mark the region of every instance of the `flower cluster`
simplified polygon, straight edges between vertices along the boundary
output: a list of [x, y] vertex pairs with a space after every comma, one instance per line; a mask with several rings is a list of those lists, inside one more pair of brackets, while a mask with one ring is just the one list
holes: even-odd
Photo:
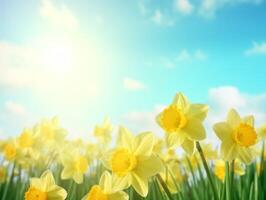
[[[256, 145], [266, 137], [266, 126], [255, 128], [254, 123], [254, 116], [241, 117], [234, 109], [229, 110], [226, 119], [213, 125], [213, 130], [221, 142], [215, 146], [205, 141], [207, 135], [204, 124], [209, 109], [206, 104], [192, 104], [184, 94], [178, 93], [170, 104], [159, 113], [155, 119], [165, 134], [162, 138], [151, 132], [146, 132], [135, 134], [123, 126], [118, 127], [117, 136], [108, 118], [104, 120], [103, 124], [97, 125], [88, 139], [78, 139], [70, 140], [67, 136], [67, 131], [61, 127], [58, 118], [46, 119], [29, 128], [25, 128], [17, 137], [9, 138], [0, 140], [0, 192], [4, 200], [10, 194], [9, 187], [11, 183], [25, 185], [21, 192], [26, 200], [63, 200], [67, 198], [71, 199], [94, 200], [126, 200], [131, 198], [129, 191], [133, 191], [140, 196], [145, 197], [150, 193], [151, 187], [157, 187], [171, 199], [171, 194], [175, 194], [182, 190], [184, 183], [191, 184], [195, 172], [199, 169], [199, 173], [204, 165], [207, 174], [201, 173], [201, 176], [210, 178], [210, 184], [213, 185], [213, 181], [209, 174], [214, 174], [221, 183], [225, 182], [227, 166], [237, 177], [245, 174], [246, 166], [260, 156], [261, 152]], [[79, 191], [79, 195], [73, 194], [75, 190]], [[90, 142], [94, 136], [95, 142]], [[215, 198], [215, 187], [213, 187], [214, 193]]]

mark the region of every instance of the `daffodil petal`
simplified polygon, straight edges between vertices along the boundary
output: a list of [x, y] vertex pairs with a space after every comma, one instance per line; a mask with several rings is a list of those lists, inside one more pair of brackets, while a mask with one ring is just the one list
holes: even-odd
[[131, 185], [132, 181], [132, 177], [131, 173], [130, 173], [126, 175], [121, 177], [122, 176], [118, 176], [114, 174], [112, 174], [112, 191], [113, 193], [119, 191], [123, 190], [127, 188]]
[[136, 169], [134, 170], [136, 174], [140, 177], [142, 177], [146, 178], [152, 176], [153, 176], [163, 170], [163, 167], [162, 162], [157, 156], [153, 155], [152, 155], [148, 157], [146, 156], [139, 156], [137, 160], [138, 160], [138, 165]]
[[67, 179], [71, 178], [73, 174], [73, 170], [72, 170], [68, 167], [64, 167], [64, 168], [61, 173], [61, 178], [63, 179]]
[[230, 138], [233, 131], [230, 125], [226, 122], [220, 122], [215, 124], [214, 124], [213, 128], [216, 134], [221, 141], [223, 141], [229, 139], [229, 136]]
[[153, 145], [155, 140], [154, 136], [151, 132], [147, 132], [145, 133], [139, 134], [135, 139], [135, 147], [136, 149], [134, 153], [136, 155], [147, 155], [147, 156], [151, 155], [153, 147]]
[[63, 188], [62, 188], [56, 185], [54, 185], [47, 191], [47, 195], [48, 199], [58, 200], [62, 200], [66, 199], [67, 195], [66, 189], [65, 191]]
[[235, 109], [231, 109], [228, 113], [227, 117], [227, 121], [232, 127], [233, 128], [237, 127], [241, 121], [241, 119], [239, 115]]
[[250, 125], [252, 128], [254, 125], [254, 116], [250, 115], [245, 117], [242, 119], [242, 123], [243, 122], [246, 124]]
[[204, 104], [191, 104], [189, 107], [187, 114], [188, 117], [191, 118], [195, 118], [201, 121], [202, 121], [206, 118], [208, 111], [208, 106]]
[[41, 180], [42, 179], [36, 178], [31, 178], [30, 181], [30, 186], [41, 190], [44, 191], [45, 190], [45, 186]]
[[41, 180], [45, 186], [46, 190], [47, 189], [49, 185], [55, 185], [55, 180], [54, 182], [53, 174], [48, 170], [46, 170], [41, 176]]
[[178, 108], [184, 111], [185, 110], [189, 107], [190, 104], [186, 96], [181, 93], [177, 93], [175, 97], [174, 98], [173, 102], [171, 103], [177, 105]]
[[73, 177], [74, 181], [79, 184], [83, 183], [83, 174], [77, 173], [75, 173]]
[[124, 127], [120, 127], [118, 135], [117, 144], [117, 145], [121, 147], [125, 147], [131, 150], [133, 150], [133, 144], [134, 138], [132, 134], [128, 129]]
[[104, 166], [106, 168], [110, 170], [111, 170], [110, 157], [111, 159], [113, 152], [114, 154], [114, 150], [110, 150], [112, 151], [109, 151], [103, 154], [100, 159], [101, 159], [102, 163]]
[[137, 193], [143, 197], [146, 197], [148, 193], [148, 179], [143, 179], [136, 174], [134, 173], [132, 173], [132, 185], [134, 189], [135, 189]]
[[240, 176], [245, 174], [245, 169], [244, 168], [238, 160], [238, 163], [236, 159], [235, 162], [234, 167], [235, 165], [234, 170], [237, 175], [241, 175]]
[[238, 149], [236, 145], [232, 141], [228, 140], [227, 141], [223, 141], [221, 145], [221, 152], [223, 159], [227, 161], [231, 161], [237, 157], [238, 153]]
[[99, 185], [105, 193], [111, 192], [112, 186], [112, 178], [110, 173], [106, 171], [101, 175], [101, 177], [99, 183]]
[[195, 149], [195, 142], [189, 139], [185, 139], [182, 145], [183, 149], [189, 154], [193, 154]]
[[186, 132], [186, 136], [191, 140], [193, 140], [197, 141], [202, 140], [206, 138], [206, 134], [205, 129], [202, 124], [201, 121], [195, 119], [191, 119], [186, 123], [188, 124], [184, 127], [183, 131]]
[[172, 133], [166, 134], [166, 141], [169, 148], [176, 147], [182, 145], [182, 142], [183, 144], [185, 138], [185, 134], [181, 131], [177, 133]]
[[128, 200], [129, 198], [128, 194], [122, 191], [121, 191], [108, 195], [108, 200]]
[[244, 147], [240, 147], [239, 150], [239, 159], [243, 162], [247, 164], [251, 163], [251, 162], [253, 158], [252, 152], [251, 149], [246, 148]]

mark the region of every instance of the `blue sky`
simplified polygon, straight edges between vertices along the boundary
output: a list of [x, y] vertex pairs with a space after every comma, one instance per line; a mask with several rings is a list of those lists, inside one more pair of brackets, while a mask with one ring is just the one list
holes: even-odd
[[44, 117], [59, 116], [64, 126], [74, 135], [80, 136], [88, 133], [95, 123], [101, 122], [106, 115], [116, 124], [124, 124], [136, 131], [150, 129], [158, 131], [153, 119], [162, 106], [170, 102], [176, 92], [183, 91], [193, 102], [201, 102], [213, 105], [208, 122], [209, 124], [223, 115], [229, 107], [236, 107], [245, 114], [251, 112], [258, 116], [258, 120], [261, 124], [266, 118], [264, 114], [265, 108], [263, 103], [266, 98], [265, 83], [266, 65], [266, 2], [262, 0], [202, 0], [198, 1], [188, 0], [172, 0], [162, 1], [142, 0], [96, 1], [30, 0], [26, 2], [21, 0], [0, 0], [0, 133], [6, 136], [18, 134], [23, 127], [31, 125]]

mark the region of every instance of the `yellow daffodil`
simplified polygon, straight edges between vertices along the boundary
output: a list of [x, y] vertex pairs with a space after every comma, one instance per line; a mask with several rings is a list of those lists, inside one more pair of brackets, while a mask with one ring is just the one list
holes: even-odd
[[[216, 149], [214, 149], [211, 143], [201, 143], [202, 150], [204, 155], [207, 160], [213, 160], [218, 158], [218, 153]], [[200, 158], [199, 154], [198, 157]]]
[[25, 194], [25, 200], [62, 200], [66, 199], [67, 193], [63, 188], [55, 184], [55, 182], [52, 173], [48, 170], [42, 174], [40, 178], [31, 178], [30, 181], [30, 186], [26, 193]]
[[179, 190], [180, 185], [184, 179], [185, 176], [184, 175], [181, 170], [179, 163], [176, 161], [172, 161], [168, 163], [167, 163], [166, 167], [165, 167], [163, 172], [159, 173], [166, 184], [171, 193], [177, 193]]
[[27, 128], [23, 130], [23, 131], [18, 138], [18, 143], [19, 147], [23, 149], [27, 148], [32, 147], [33, 143], [34, 145], [34, 141], [33, 132], [29, 129]]
[[42, 140], [44, 140], [45, 143], [58, 143], [63, 142], [65, 137], [67, 134], [66, 130], [60, 127], [59, 119], [56, 117], [55, 117], [50, 120], [45, 119], [39, 124], [35, 127], [36, 130], [34, 131], [38, 132], [39, 135]]
[[6, 141], [3, 147], [3, 152], [5, 159], [11, 161], [15, 160], [15, 157], [16, 159], [18, 153], [17, 149], [17, 145], [16, 140], [15, 142], [12, 138], [11, 140]]
[[206, 135], [204, 126], [202, 124], [207, 115], [208, 110], [208, 106], [203, 104], [191, 104], [188, 100], [182, 93], [178, 93], [175, 97], [172, 103], [159, 114], [156, 119], [161, 128], [166, 132], [166, 139], [169, 146], [170, 147], [182, 145], [183, 149], [190, 154], [194, 152], [195, 145], [195, 141], [199, 141], [205, 139]]
[[109, 172], [105, 171], [102, 175], [99, 182], [99, 185], [94, 185], [90, 190], [82, 199], [83, 200], [128, 200], [129, 198], [127, 194], [125, 192], [121, 191], [123, 186], [118, 181], [114, 179]]
[[221, 153], [223, 160], [230, 161], [234, 159], [239, 158], [242, 162], [247, 163], [251, 162], [255, 151], [251, 148], [257, 143], [257, 134], [254, 128], [254, 116], [247, 116], [241, 119], [239, 115], [234, 109], [231, 109], [227, 116], [227, 121], [223, 122], [216, 123], [213, 127], [214, 130], [219, 139], [222, 141], [221, 148]]
[[72, 153], [68, 153], [62, 157], [63, 170], [61, 174], [61, 178], [64, 179], [68, 179], [73, 178], [73, 179], [76, 183], [81, 184], [83, 181], [84, 174], [88, 171], [89, 163], [88, 159], [83, 155], [79, 153], [75, 152], [74, 153], [70, 152]]
[[259, 136], [260, 136], [260, 139], [261, 137], [264, 141], [266, 138], [266, 124], [262, 125], [260, 128], [259, 127], [257, 131]]
[[[222, 181], [224, 181], [226, 170], [225, 161], [221, 160], [215, 160], [214, 163], [214, 174]], [[234, 173], [240, 176], [245, 174], [245, 170], [244, 167], [243, 167], [238, 159], [237, 158], [234, 162]]]
[[165, 141], [164, 140], [159, 138], [155, 138], [155, 140], [153, 148], [153, 152], [158, 155], [162, 153], [162, 152], [165, 147]]
[[153, 154], [154, 137], [152, 133], [148, 132], [133, 136], [131, 132], [125, 128], [121, 127], [119, 133], [117, 147], [106, 155], [103, 159], [105, 166], [112, 171], [113, 175], [119, 179], [124, 183], [125, 188], [131, 185], [141, 196], [145, 197], [148, 192], [148, 179], [162, 170], [162, 162], [158, 157]]
[[113, 129], [111, 124], [108, 118], [106, 118], [103, 123], [102, 125], [96, 125], [95, 129], [94, 130], [93, 134], [97, 139], [104, 144], [106, 144], [110, 142], [112, 138], [111, 136], [112, 130]]

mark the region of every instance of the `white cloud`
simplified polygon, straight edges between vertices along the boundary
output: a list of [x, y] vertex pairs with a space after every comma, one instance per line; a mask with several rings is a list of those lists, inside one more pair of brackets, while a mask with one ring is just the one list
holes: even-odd
[[180, 19], [180, 15], [191, 16], [192, 14], [195, 16], [199, 16], [207, 19], [211, 19], [215, 17], [217, 12], [228, 7], [235, 7], [241, 5], [254, 5], [256, 6], [261, 4], [265, 0], [202, 0], [198, 1], [194, 0], [175, 0], [166, 2], [163, 4], [157, 4], [153, 1], [145, 0], [140, 0], [138, 1], [140, 13], [144, 16], [152, 19], [152, 21], [159, 25], [164, 25], [171, 26], [175, 25], [177, 20]]
[[266, 42], [259, 43], [255, 42], [253, 42], [253, 44], [251, 48], [245, 51], [245, 55], [249, 56], [254, 55], [266, 55]]
[[229, 109], [234, 108], [239, 111], [240, 115], [249, 115], [251, 114], [255, 116], [256, 125], [260, 125], [266, 122], [266, 108], [265, 104], [266, 98], [266, 94], [252, 95], [240, 92], [238, 88], [231, 86], [225, 86], [221, 87], [213, 88], [209, 90], [209, 97], [210, 111], [208, 119], [211, 124], [218, 121], [221, 121], [221, 119], [225, 119], [227, 113]]
[[182, 49], [176, 56], [172, 57], [161, 57], [159, 62], [160, 62], [163, 67], [168, 68], [174, 68], [174, 67], [179, 65], [188, 63], [196, 61], [203, 61], [207, 60], [208, 56], [205, 52], [199, 49], [200, 50], [193, 51], [189, 51], [186, 49]]
[[155, 24], [163, 26], [173, 26], [175, 23], [174, 19], [171, 17], [163, 13], [161, 10], [157, 9], [158, 10], [155, 10], [151, 18], [151, 19]]
[[209, 92], [209, 96], [210, 102], [214, 103], [215, 109], [226, 110], [236, 107], [243, 106], [246, 104], [246, 100], [245, 99], [238, 89], [236, 87], [228, 86], [222, 86], [224, 87], [219, 87], [210, 89]]
[[62, 4], [60, 6], [56, 6], [52, 0], [42, 0], [42, 2], [40, 12], [42, 17], [47, 20], [51, 23], [56, 26], [60, 26], [69, 30], [75, 30], [78, 26], [78, 21], [74, 14], [73, 13], [66, 5]]
[[138, 7], [141, 14], [144, 15], [148, 14], [149, 10], [148, 9], [144, 3], [143, 1], [139, 1], [138, 3]]
[[178, 62], [185, 62], [193, 60], [200, 60], [202, 61], [206, 59], [207, 58], [207, 54], [201, 50], [196, 50], [195, 52], [191, 52], [186, 49], [182, 49], [184, 50], [181, 50], [178, 54], [175, 59]]
[[210, 18], [214, 17], [217, 11], [224, 8], [224, 7], [235, 6], [243, 4], [259, 5], [264, 0], [202, 0], [200, 4], [198, 6], [198, 14], [204, 17]]
[[176, 9], [183, 14], [187, 15], [192, 13], [194, 8], [194, 7], [190, 1], [188, 0], [176, 0]]
[[28, 112], [24, 106], [15, 102], [11, 101], [7, 101], [5, 104], [5, 108], [7, 112], [12, 114], [14, 115], [21, 116], [25, 116], [29, 113]]
[[201, 50], [197, 50], [194, 54], [195, 59], [200, 60], [202, 61], [207, 59], [208, 57], [208, 56], [205, 52]]
[[145, 131], [152, 131], [157, 135], [162, 135], [162, 131], [161, 129], [156, 122], [155, 119], [156, 115], [166, 106], [158, 105], [157, 105], [150, 111], [134, 111], [126, 113], [122, 118], [122, 122], [131, 130], [135, 133], [137, 133]]
[[9, 137], [15, 134], [16, 136], [23, 128], [28, 127], [30, 127], [34, 121], [34, 120], [31, 113], [24, 105], [17, 101], [10, 100], [5, 102], [4, 101], [3, 105], [0, 105], [0, 123], [2, 127], [0, 127], [1, 139], [2, 137], [4, 138]]
[[16, 88], [25, 87], [29, 86], [34, 76], [33, 74], [28, 72], [32, 70], [32, 65], [35, 65], [35, 60], [36, 56], [34, 52], [31, 48], [16, 45], [6, 42], [0, 41], [0, 72], [1, 70], [0, 77], [0, 85], [8, 87]]
[[127, 77], [123, 79], [123, 86], [125, 89], [132, 90], [142, 90], [146, 88], [145, 84], [138, 80]]
[[191, 60], [191, 58], [194, 56], [190, 54], [187, 50], [188, 49], [184, 49], [180, 51], [180, 54], [179, 52], [176, 58], [176, 61], [179, 62], [183, 62]]
[[160, 10], [156, 10], [154, 13], [154, 17], [153, 15], [152, 19], [155, 23], [160, 24], [162, 23], [162, 18], [163, 18], [162, 14]]

